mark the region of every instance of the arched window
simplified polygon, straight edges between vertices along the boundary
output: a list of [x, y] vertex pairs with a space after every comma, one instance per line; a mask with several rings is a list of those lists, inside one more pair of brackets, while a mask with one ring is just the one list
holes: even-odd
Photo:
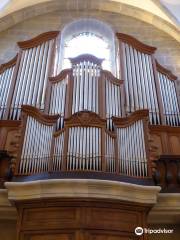
[[57, 73], [63, 69], [71, 67], [70, 63], [69, 58], [72, 58], [82, 54], [91, 54], [99, 58], [104, 59], [102, 66], [103, 68], [112, 72], [116, 75], [116, 70], [115, 65], [116, 67], [115, 56], [115, 47], [114, 32], [109, 26], [102, 22], [94, 19], [81, 19], [66, 25], [61, 34], [61, 41], [59, 53], [59, 61]]
[[69, 58], [75, 57], [81, 54], [88, 53], [86, 54], [91, 54], [99, 58], [105, 59], [104, 60], [102, 66], [104, 69], [111, 70], [110, 62], [111, 64], [110, 55], [110, 47], [107, 41], [106, 41], [102, 38], [101, 37], [90, 32], [86, 32], [88, 33], [81, 33], [77, 36], [73, 36], [73, 38], [67, 42], [65, 42], [64, 49], [64, 58], [62, 66], [62, 68], [68, 68], [70, 67], [70, 63]]

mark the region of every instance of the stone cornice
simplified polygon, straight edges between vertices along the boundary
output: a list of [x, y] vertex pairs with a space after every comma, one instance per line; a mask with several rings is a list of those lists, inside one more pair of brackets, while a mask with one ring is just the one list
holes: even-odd
[[5, 185], [8, 190], [8, 197], [11, 202], [20, 201], [36, 199], [51, 198], [67, 197], [74, 198], [87, 198], [106, 199], [110, 199], [140, 203], [154, 205], [157, 201], [157, 195], [160, 190], [160, 187], [154, 186], [143, 186], [134, 184], [119, 182], [103, 180], [87, 179], [55, 179], [53, 180], [43, 180], [28, 182], [24, 182], [20, 183], [16, 182], [6, 182]]
[[6, 189], [0, 189], [0, 221], [1, 219], [6, 220], [16, 220], [17, 216], [16, 210], [15, 207], [12, 206], [8, 199], [8, 193]]
[[154, 223], [165, 224], [175, 224], [180, 222], [180, 193], [162, 193], [158, 194], [158, 201], [156, 205], [151, 209], [148, 219], [148, 222], [151, 223], [156, 224]]

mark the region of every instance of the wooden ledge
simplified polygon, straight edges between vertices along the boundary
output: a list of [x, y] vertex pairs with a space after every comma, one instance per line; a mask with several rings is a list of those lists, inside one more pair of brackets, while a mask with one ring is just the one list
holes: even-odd
[[0, 127], [3, 127], [16, 128], [20, 127], [21, 123], [21, 121], [19, 120], [0, 120]]
[[102, 70], [102, 72], [100, 73], [104, 74], [105, 77], [108, 77], [108, 80], [112, 82], [114, 84], [119, 86], [124, 83], [124, 80], [121, 80], [115, 77], [111, 72], [106, 70]]
[[81, 111], [74, 114], [70, 117], [65, 119], [65, 127], [74, 127], [78, 126], [83, 127], [90, 127], [88, 126], [104, 128], [106, 127], [106, 120], [101, 118], [100, 116], [93, 112], [89, 111]]
[[131, 45], [138, 50], [144, 53], [151, 54], [155, 53], [155, 52], [157, 48], [147, 45], [141, 42], [135, 38], [129, 35], [122, 33], [116, 33], [117, 38], [120, 40], [121, 40], [126, 43]]
[[70, 60], [72, 64], [76, 64], [81, 62], [85, 62], [83, 61], [88, 62], [86, 61], [92, 62], [96, 64], [101, 66], [102, 63], [104, 59], [102, 59], [98, 58], [93, 55], [89, 54], [84, 54], [80, 55], [74, 58], [69, 58], [69, 60]]
[[65, 128], [62, 129], [57, 131], [53, 133], [53, 135], [55, 138], [60, 136], [61, 134], [65, 132]]
[[42, 180], [30, 182], [23, 182], [19, 183], [15, 182], [6, 182], [5, 185], [8, 191], [8, 199], [12, 201], [19, 201], [36, 199], [61, 198], [85, 198], [108, 199], [113, 199], [131, 202], [147, 204], [155, 204], [157, 201], [157, 195], [161, 188], [156, 186], [143, 186], [134, 184], [119, 182], [102, 180], [92, 179], [54, 179], [52, 180]]
[[106, 134], [107, 134], [111, 137], [115, 139], [117, 138], [117, 135], [113, 132], [106, 129], [105, 130]]
[[57, 37], [60, 32], [58, 31], [49, 31], [51, 32], [46, 32], [41, 34], [37, 36], [32, 39], [25, 41], [19, 42], [17, 43], [20, 48], [24, 50], [27, 49], [35, 47], [43, 43], [44, 42], [51, 40]]
[[148, 120], [149, 116], [149, 110], [145, 110], [147, 109], [143, 110], [140, 110], [136, 111], [129, 116], [124, 118], [116, 117], [112, 117], [112, 119], [116, 126], [121, 127], [126, 127], [130, 125], [139, 120]]
[[6, 70], [9, 68], [13, 67], [16, 63], [18, 57], [18, 53], [15, 57], [6, 63], [0, 65], [0, 74], [1, 74]]
[[58, 75], [53, 77], [49, 77], [49, 81], [53, 84], [57, 83], [63, 80], [68, 76], [66, 75], [70, 75], [72, 72], [72, 68], [68, 68], [70, 69], [65, 69], [61, 71]]
[[164, 67], [160, 64], [159, 64], [157, 60], [156, 59], [156, 63], [157, 71], [167, 76], [170, 80], [174, 81], [178, 79], [177, 78], [171, 71]]
[[42, 112], [38, 109], [32, 106], [28, 105], [22, 105], [22, 112], [23, 116], [25, 114], [34, 118], [40, 122], [46, 125], [53, 125], [58, 119], [60, 115], [47, 115]]
[[174, 133], [178, 134], [179, 133], [180, 135], [180, 127], [177, 127], [165, 125], [149, 125], [149, 128], [151, 133], [162, 132]]

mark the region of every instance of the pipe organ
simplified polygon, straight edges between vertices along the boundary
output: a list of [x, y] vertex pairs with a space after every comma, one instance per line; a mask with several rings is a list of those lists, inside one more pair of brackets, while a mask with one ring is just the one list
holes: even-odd
[[144, 110], [139, 112], [134, 113], [134, 116], [139, 113], [138, 118], [137, 116], [136, 121], [130, 122], [127, 121], [127, 119], [113, 117], [116, 126], [118, 146], [124, 146], [121, 150], [121, 148], [118, 149], [118, 153], [119, 169], [120, 173], [131, 176], [143, 176], [143, 177], [148, 175], [147, 163], [148, 159], [148, 150], [146, 144], [147, 137], [145, 135], [145, 128], [147, 120], [148, 110]]
[[131, 37], [124, 34], [117, 34], [119, 46], [121, 80], [113, 76], [110, 72], [102, 69], [102, 60], [87, 54], [70, 59], [72, 67], [64, 70], [56, 76], [51, 76], [55, 71], [57, 46], [58, 32], [48, 32], [28, 41], [18, 43], [20, 50], [16, 58], [0, 67], [0, 85], [1, 89], [0, 100], [0, 118], [4, 120], [19, 120], [21, 124], [21, 137], [16, 166], [16, 175], [20, 176], [51, 172], [77, 171], [104, 172], [139, 178], [148, 178], [151, 174], [151, 152], [149, 132], [149, 120], [151, 125], [160, 125], [165, 124], [175, 126], [180, 126], [180, 116], [178, 99], [175, 84], [176, 77], [157, 63], [153, 55], [156, 49], [143, 44]]
[[158, 74], [158, 78], [159, 82], [163, 105], [163, 113], [165, 117], [165, 120], [167, 125], [178, 126], [180, 125], [180, 107], [178, 103], [178, 101], [176, 89], [175, 80], [177, 80], [177, 77], [172, 74], [164, 68], [157, 62], [156, 62]]
[[51, 83], [51, 94], [50, 99], [49, 114], [60, 114], [60, 118], [58, 119], [57, 128], [58, 129], [59, 129], [63, 128], [64, 122], [65, 108], [67, 92], [67, 85], [70, 84], [71, 70], [64, 70], [66, 71], [62, 71], [60, 75], [56, 77], [53, 78], [53, 77], [49, 79]]
[[1, 120], [4, 116], [5, 112], [7, 108], [7, 101], [10, 90], [10, 86], [12, 82], [14, 70], [15, 70], [15, 66], [17, 61], [17, 56], [9, 62], [0, 66], [0, 91], [0, 118]]
[[18, 172], [21, 174], [32, 174], [49, 170], [50, 159], [51, 149], [51, 145], [53, 134], [54, 128], [54, 124], [57, 119], [56, 115], [50, 116], [45, 117], [44, 115], [39, 113], [37, 109], [30, 106], [25, 106], [25, 104], [22, 108], [23, 115], [22, 118], [23, 118], [22, 123], [23, 121], [24, 134], [22, 142], [21, 155], [21, 160], [19, 166]]
[[55, 48], [56, 40], [55, 42], [58, 32], [48, 32], [41, 35], [29, 41], [19, 42], [18, 45], [20, 49], [18, 63], [18, 67], [17, 65], [18, 70], [16, 76], [14, 76], [14, 81], [11, 86], [12, 93], [10, 97], [10, 108], [6, 114], [9, 119], [15, 120], [19, 120], [21, 111], [21, 105], [26, 104], [34, 106], [44, 111], [45, 105], [45, 97], [47, 85], [48, 77], [50, 73], [50, 65], [53, 61], [52, 57], [54, 57], [53, 54]]
[[105, 134], [105, 157], [106, 167], [106, 171], [109, 172], [115, 173], [116, 171], [117, 165], [115, 148], [117, 148], [116, 135], [117, 134], [113, 134], [109, 131], [106, 131]]
[[96, 58], [91, 57], [87, 55], [87, 59], [80, 59], [79, 58], [78, 63], [76, 59], [71, 59], [71, 61], [73, 68], [73, 91], [72, 110], [72, 114], [79, 111], [87, 110], [95, 112], [98, 114], [100, 110], [98, 105], [99, 99], [99, 93], [98, 88], [100, 73], [100, 67], [102, 60], [98, 60], [98, 62]]
[[55, 131], [55, 124], [59, 116], [57, 115], [45, 115], [41, 112], [32, 106], [24, 105], [22, 108], [23, 117], [22, 118], [23, 126], [25, 130], [22, 135], [23, 143], [19, 153], [19, 162], [16, 174], [19, 175], [28, 175], [38, 173], [65, 171], [89, 171], [117, 173], [130, 176], [143, 177], [148, 177], [149, 175], [147, 162], [148, 164], [149, 150], [145, 143], [148, 139], [148, 133], [144, 131], [144, 127], [148, 127], [148, 111], [146, 110], [138, 111], [128, 118], [123, 118], [113, 117], [112, 121], [116, 128], [114, 134], [106, 129], [106, 120], [99, 117], [96, 113], [89, 111], [83, 111], [75, 113], [69, 118], [65, 119], [65, 127], [61, 130]]
[[128, 36], [124, 34], [117, 34], [118, 39], [120, 40], [122, 53], [121, 58], [122, 63], [123, 61], [123, 68], [122, 70], [125, 82], [126, 102], [126, 110], [127, 114], [128, 114], [140, 109], [149, 109], [149, 115], [151, 124], [161, 124], [160, 117], [160, 112], [158, 100], [158, 96], [155, 79], [153, 64], [152, 54], [155, 52], [156, 48], [151, 47], [141, 43], [132, 37]]

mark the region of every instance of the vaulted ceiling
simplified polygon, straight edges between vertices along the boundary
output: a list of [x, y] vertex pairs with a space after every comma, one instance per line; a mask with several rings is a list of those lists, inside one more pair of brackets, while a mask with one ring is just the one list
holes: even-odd
[[[120, 11], [122, 4], [127, 6], [129, 5], [131, 9], [140, 10], [148, 15], [149, 19], [153, 17], [161, 19], [161, 22], [158, 27], [160, 28], [162, 23], [162, 28], [166, 23], [170, 30], [167, 30], [168, 33], [176, 34], [176, 38], [179, 42], [180, 38], [180, 0], [96, 0], [95, 3], [99, 2], [102, 5], [106, 6], [107, 3], [114, 3], [119, 4], [119, 11], [123, 14], [128, 15], [128, 13], [124, 13]], [[8, 17], [11, 17], [11, 21], [16, 19], [16, 23], [20, 21], [20, 15], [16, 14], [22, 12], [29, 8], [33, 9], [33, 6], [37, 6], [39, 4], [49, 4], [54, 2], [58, 2], [57, 0], [0, 0], [0, 25], [5, 23], [3, 22], [8, 22]], [[59, 0], [59, 5], [60, 4], [65, 4], [69, 1], [65, 0]], [[152, 21], [148, 20], [154, 25], [156, 25], [154, 18]], [[112, 11], [109, 8], [110, 5], [107, 5], [107, 10]], [[73, 4], [78, 3], [78, 0], [74, 1], [73, 0]], [[93, 0], [89, 0], [93, 6]], [[32, 18], [34, 14], [30, 14]], [[25, 15], [24, 19], [28, 18]], [[17, 21], [17, 17], [19, 17], [18, 19]], [[42, 12], [43, 14], [43, 9]], [[138, 16], [133, 16], [136, 17]], [[11, 25], [13, 24], [8, 24]]]

